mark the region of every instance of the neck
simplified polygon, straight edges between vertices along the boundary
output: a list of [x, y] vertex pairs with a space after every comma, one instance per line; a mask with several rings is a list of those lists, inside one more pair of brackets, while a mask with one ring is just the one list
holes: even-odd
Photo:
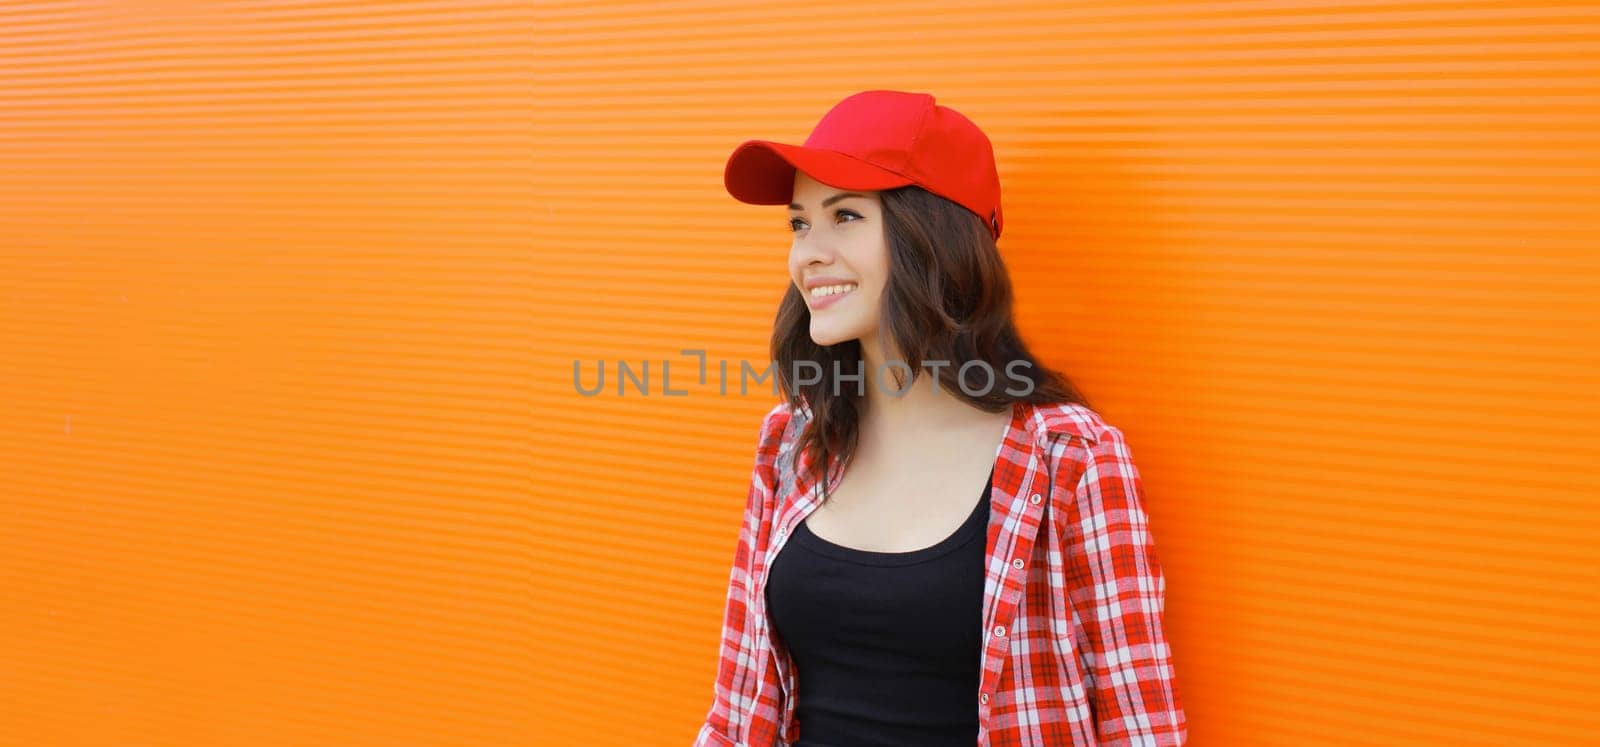
[[[939, 367], [923, 365], [913, 383], [896, 383], [895, 374], [910, 378], [903, 357], [893, 350], [883, 351], [875, 340], [863, 338], [861, 347], [866, 379], [866, 391], [860, 426], [863, 437], [901, 440], [914, 434], [929, 434], [967, 426], [995, 417], [962, 399], [954, 386], [936, 380], [935, 371], [952, 371], [950, 364]], [[884, 368], [885, 361], [895, 362], [892, 366]]]

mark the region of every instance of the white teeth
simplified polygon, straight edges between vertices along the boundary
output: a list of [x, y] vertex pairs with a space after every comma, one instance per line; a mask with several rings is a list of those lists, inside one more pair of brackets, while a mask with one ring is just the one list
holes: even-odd
[[814, 298], [818, 298], [825, 297], [847, 292], [856, 288], [857, 284], [844, 284], [842, 285], [822, 286], [814, 288], [810, 291], [810, 295]]

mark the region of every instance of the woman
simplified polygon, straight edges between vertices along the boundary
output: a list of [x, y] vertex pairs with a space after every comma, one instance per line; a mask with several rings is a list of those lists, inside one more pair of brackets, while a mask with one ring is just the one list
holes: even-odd
[[995, 245], [1003, 225], [998, 177], [989, 140], [971, 121], [926, 94], [878, 90], [854, 94], [832, 107], [801, 146], [750, 140], [734, 151], [725, 167], [725, 186], [741, 202], [787, 206], [793, 238], [788, 259], [790, 280], [773, 331], [772, 355], [785, 399], [763, 421], [747, 505], [732, 567], [714, 700], [694, 745], [845, 747], [852, 745], [1182, 745], [1187, 731], [1162, 622], [1165, 582], [1147, 524], [1139, 476], [1122, 432], [1099, 417], [1066, 379], [1038, 364], [1014, 329], [1010, 280]]

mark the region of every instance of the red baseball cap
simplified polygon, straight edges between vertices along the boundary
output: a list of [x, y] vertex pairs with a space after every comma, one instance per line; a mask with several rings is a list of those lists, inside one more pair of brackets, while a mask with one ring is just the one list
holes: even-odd
[[794, 177], [797, 169], [820, 182], [840, 189], [883, 190], [912, 184], [966, 207], [985, 221], [995, 239], [999, 238], [1003, 221], [998, 174], [989, 138], [970, 119], [948, 107], [936, 104], [932, 94], [870, 89], [850, 96], [833, 106], [814, 128], [802, 146], [762, 140], [748, 140], [734, 149], [725, 166], [724, 181], [728, 192], [741, 202], [760, 205], [785, 205], [791, 203]]

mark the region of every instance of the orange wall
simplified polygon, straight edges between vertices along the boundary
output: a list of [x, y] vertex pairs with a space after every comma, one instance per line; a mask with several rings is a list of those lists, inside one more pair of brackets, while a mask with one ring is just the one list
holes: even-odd
[[[772, 312], [785, 284], [783, 211], [736, 204], [720, 186], [723, 158], [745, 137], [799, 141], [833, 101], [866, 87], [929, 91], [982, 124], [996, 144], [1008, 220], [1001, 247], [1017, 284], [1023, 331], [1130, 436], [1169, 581], [1168, 624], [1194, 745], [1581, 744], [1600, 729], [1597, 460], [1600, 252], [1600, 16], [1589, 4], [1431, 3], [1054, 4], [816, 3], [755, 9], [743, 4], [309, 3], [263, 5], [168, 2], [99, 7], [17, 2], [0, 9], [0, 649], [0, 745], [687, 745], [709, 705], [725, 582], [765, 393], [719, 397], [716, 361], [763, 366]], [[651, 361], [651, 395], [577, 395], [572, 360]], [[714, 368], [702, 386], [684, 349], [704, 349]], [[672, 360], [676, 397], [661, 396], [660, 361]]]

